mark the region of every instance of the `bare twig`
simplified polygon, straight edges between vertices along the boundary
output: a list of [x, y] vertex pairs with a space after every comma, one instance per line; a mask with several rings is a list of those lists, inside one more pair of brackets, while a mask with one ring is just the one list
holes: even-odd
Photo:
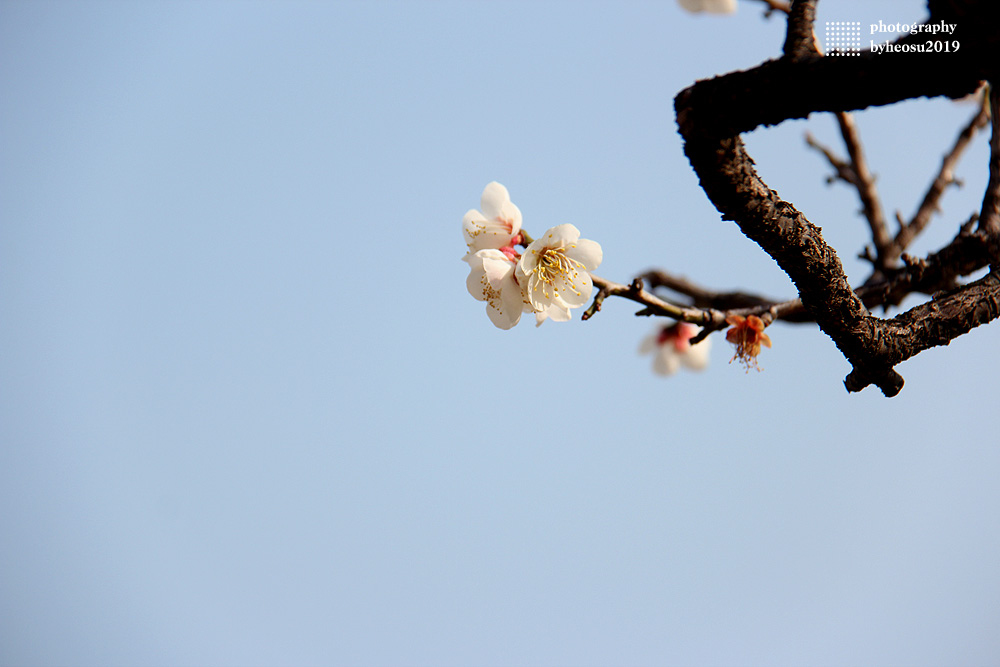
[[788, 14], [791, 8], [790, 3], [782, 0], [758, 0], [766, 5], [765, 16], [769, 17], [772, 13], [777, 12]]
[[992, 130], [990, 145], [989, 178], [981, 210], [979, 222], [979, 230], [989, 238], [992, 272], [1000, 274], [1000, 112], [1000, 90], [991, 82], [989, 94], [989, 103], [991, 108]]
[[897, 214], [901, 227], [886, 252], [885, 261], [888, 266], [903, 253], [909, 245], [927, 226], [932, 216], [939, 208], [940, 199], [948, 186], [957, 182], [954, 176], [954, 170], [962, 154], [970, 143], [976, 132], [985, 127], [989, 120], [989, 106], [986, 97], [977, 113], [961, 131], [957, 137], [953, 146], [943, 159], [941, 167], [913, 217], [907, 223]]
[[[712, 331], [726, 326], [726, 318], [733, 315], [749, 316], [756, 315], [769, 322], [780, 319], [791, 322], [809, 322], [813, 320], [804, 309], [800, 299], [778, 301], [740, 292], [712, 292], [681, 279], [675, 278], [661, 271], [650, 271], [635, 279], [627, 286], [591, 274], [594, 285], [598, 288], [594, 301], [583, 314], [582, 319], [587, 320], [600, 310], [607, 296], [622, 297], [645, 306], [635, 314], [641, 316], [664, 316], [702, 326]], [[680, 293], [697, 294], [692, 304], [681, 305], [662, 298], [643, 288], [644, 281], [650, 277], [656, 286], [676, 285], [681, 288]], [[709, 301], [719, 306], [708, 305]]]
[[817, 141], [810, 132], [806, 132], [805, 137], [806, 144], [824, 155], [828, 162], [836, 170], [836, 175], [827, 178], [828, 183], [832, 183], [839, 179], [853, 186], [857, 186], [857, 177], [850, 164], [836, 156], [830, 149]]
[[891, 242], [885, 219], [873, 178], [867, 166], [857, 128], [852, 115], [846, 112], [835, 112], [844, 142], [851, 160], [851, 169], [856, 178], [855, 185], [862, 203], [864, 214], [869, 223], [876, 254], [877, 268], [881, 270], [885, 267], [885, 258], [886, 250]]
[[592, 304], [583, 314], [582, 319], [587, 320], [599, 311], [606, 296], [619, 296], [641, 304], [646, 307], [637, 314], [665, 316], [684, 321], [705, 326], [724, 324], [727, 315], [720, 311], [681, 306], [664, 300], [645, 290], [641, 279], [637, 278], [629, 285], [622, 285], [591, 274], [594, 285], [599, 289]]
[[835, 112], [839, 127], [850, 157], [850, 162], [840, 159], [828, 148], [819, 143], [811, 134], [807, 133], [805, 139], [807, 144], [823, 154], [836, 171], [836, 176], [828, 179], [829, 183], [838, 178], [856, 188], [863, 207], [862, 211], [869, 224], [876, 254], [870, 258], [879, 270], [885, 269], [886, 263], [885, 258], [887, 249], [892, 243], [872, 175], [869, 170], [863, 152], [861, 142], [853, 116], [846, 112]]

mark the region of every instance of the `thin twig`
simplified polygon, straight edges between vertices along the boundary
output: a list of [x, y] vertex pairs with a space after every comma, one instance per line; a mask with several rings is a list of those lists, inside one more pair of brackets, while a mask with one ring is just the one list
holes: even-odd
[[831, 184], [839, 179], [852, 186], [857, 186], [857, 177], [851, 165], [834, 154], [832, 150], [817, 141], [810, 132], [806, 132], [805, 139], [807, 145], [824, 155], [828, 162], [835, 170], [836, 174], [827, 178], [827, 182]]
[[863, 207], [862, 211], [869, 224], [875, 249], [875, 254], [872, 260], [880, 270], [885, 268], [886, 263], [884, 259], [891, 244], [891, 240], [873, 178], [868, 168], [863, 152], [860, 138], [853, 117], [848, 112], [835, 112], [844, 142], [850, 157], [850, 163], [838, 157], [831, 150], [817, 141], [811, 134], [807, 133], [805, 138], [807, 145], [822, 153], [830, 164], [836, 171], [836, 176], [828, 178], [828, 183], [838, 178], [854, 187], [857, 191]]
[[782, 0], [758, 0], [767, 6], [765, 13], [765, 17], [769, 17], [772, 13], [777, 12], [788, 14], [791, 8], [790, 3]]
[[872, 175], [869, 170], [865, 159], [859, 134], [853, 116], [846, 112], [836, 112], [835, 115], [851, 161], [851, 169], [856, 178], [855, 185], [862, 203], [863, 211], [871, 230], [879, 269], [884, 268], [886, 251], [891, 242], [886, 222]]
[[991, 83], [989, 93], [989, 102], [991, 109], [992, 123], [992, 131], [990, 143], [989, 178], [980, 214], [979, 225], [980, 232], [986, 235], [990, 242], [991, 263], [993, 272], [1000, 273], [1000, 112], [1000, 89]]
[[[591, 274], [593, 284], [599, 289], [591, 305], [583, 314], [582, 319], [587, 320], [600, 310], [606, 296], [619, 296], [645, 306], [635, 314], [641, 316], [664, 316], [714, 329], [725, 327], [727, 317], [734, 315], [748, 316], [757, 315], [768, 322], [778, 319], [789, 321], [811, 321], [809, 317], [797, 317], [805, 311], [800, 300], [775, 301], [756, 296], [737, 292], [717, 293], [717, 300], [731, 302], [733, 307], [719, 308], [696, 305], [680, 305], [659, 297], [643, 287], [643, 277], [638, 277], [629, 285], [623, 285]], [[666, 276], [661, 272], [650, 272], [644, 275]], [[708, 290], [701, 290], [703, 294], [708, 294]]]
[[962, 154], [970, 143], [976, 132], [985, 127], [989, 120], [989, 106], [986, 96], [977, 113], [959, 133], [953, 146], [943, 159], [941, 167], [923, 199], [917, 211], [909, 221], [904, 223], [897, 213], [901, 226], [886, 253], [886, 263], [890, 264], [902, 254], [913, 240], [925, 229], [934, 213], [939, 210], [940, 199], [948, 186], [957, 182], [954, 176], [954, 170]]

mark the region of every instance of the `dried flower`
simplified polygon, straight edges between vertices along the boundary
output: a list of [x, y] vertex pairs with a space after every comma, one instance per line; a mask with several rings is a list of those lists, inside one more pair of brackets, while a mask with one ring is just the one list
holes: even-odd
[[763, 332], [766, 325], [758, 316], [752, 315], [745, 317], [737, 315], [730, 315], [725, 321], [733, 327], [726, 332], [726, 340], [736, 346], [736, 352], [730, 362], [738, 359], [746, 368], [748, 373], [751, 367], [760, 370], [757, 360], [762, 345], [771, 348], [771, 341], [768, 335]]

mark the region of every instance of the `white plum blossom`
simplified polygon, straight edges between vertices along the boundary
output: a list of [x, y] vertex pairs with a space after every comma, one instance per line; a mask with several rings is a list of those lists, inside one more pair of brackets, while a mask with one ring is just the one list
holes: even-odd
[[589, 272], [597, 268], [602, 260], [603, 253], [600, 244], [587, 239], [580, 239], [580, 231], [573, 224], [562, 224], [548, 230], [543, 236], [533, 241], [527, 248], [517, 264], [515, 276], [523, 291], [527, 302], [536, 313], [542, 313], [554, 320], [558, 320], [572, 308], [582, 306], [591, 295], [593, 284]]
[[486, 185], [481, 198], [482, 211], [470, 210], [463, 217], [463, 234], [469, 250], [462, 259], [471, 266], [466, 288], [475, 299], [486, 302], [488, 315], [493, 324], [502, 329], [509, 329], [516, 325], [524, 312], [535, 313], [536, 327], [546, 320], [567, 321], [571, 319], [571, 309], [583, 305], [592, 293], [593, 283], [589, 272], [600, 265], [603, 253], [600, 244], [580, 237], [579, 229], [570, 224], [559, 225], [548, 230], [543, 237], [530, 243], [522, 255], [514, 247], [525, 244], [529, 239], [521, 230], [521, 212], [511, 201], [507, 189], [497, 181]]
[[494, 181], [486, 186], [481, 197], [481, 212], [474, 209], [468, 210], [463, 219], [463, 232], [469, 251], [467, 257], [482, 249], [500, 249], [512, 246], [520, 241], [520, 232], [522, 221], [521, 211], [512, 203], [507, 189], [501, 184]]
[[694, 13], [703, 12], [720, 14], [733, 13], [737, 10], [736, 0], [679, 0], [680, 7], [688, 11]]
[[503, 251], [495, 249], [485, 249], [466, 256], [466, 260], [471, 269], [467, 281], [467, 289], [475, 299], [487, 302], [487, 314], [495, 326], [502, 329], [510, 329], [518, 323], [525, 306], [521, 288], [515, 277], [515, 260]]
[[644, 354], [654, 353], [653, 369], [656, 374], [667, 376], [674, 375], [681, 366], [698, 371], [705, 369], [708, 365], [711, 340], [707, 338], [692, 346], [689, 341], [697, 334], [697, 326], [684, 322], [678, 322], [674, 324], [658, 327], [657, 331], [644, 339], [640, 344], [639, 353]]

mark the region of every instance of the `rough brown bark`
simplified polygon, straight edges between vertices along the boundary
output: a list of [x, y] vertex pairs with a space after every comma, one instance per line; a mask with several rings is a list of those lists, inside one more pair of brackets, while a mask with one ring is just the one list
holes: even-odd
[[[784, 56], [751, 69], [697, 82], [674, 99], [678, 125], [685, 142], [685, 151], [708, 197], [722, 214], [765, 250], [791, 278], [806, 309], [854, 367], [844, 382], [850, 392], [875, 383], [887, 397], [897, 395], [904, 381], [892, 367], [929, 347], [947, 344], [951, 339], [1000, 316], [1000, 278], [996, 270], [974, 283], [937, 295], [929, 302], [887, 321], [872, 315], [850, 285], [835, 250], [824, 241], [820, 230], [791, 204], [781, 199], [758, 175], [739, 134], [817, 112], [850, 111], [925, 96], [961, 97], [974, 91], [983, 78], [999, 84], [1000, 4], [992, 0], [930, 1], [930, 24], [942, 21], [960, 24], [955, 35], [962, 45], [958, 53], [866, 53], [856, 57], [824, 57], [816, 53], [811, 38], [815, 0], [796, 0], [792, 5]], [[980, 228], [979, 243], [965, 242], [933, 257], [937, 279], [954, 278], [955, 273], [942, 264], [982, 261], [982, 251], [996, 248], [995, 230]], [[896, 44], [921, 44], [941, 37], [922, 33], [901, 38]], [[962, 253], [967, 247], [976, 256], [971, 260]]]

